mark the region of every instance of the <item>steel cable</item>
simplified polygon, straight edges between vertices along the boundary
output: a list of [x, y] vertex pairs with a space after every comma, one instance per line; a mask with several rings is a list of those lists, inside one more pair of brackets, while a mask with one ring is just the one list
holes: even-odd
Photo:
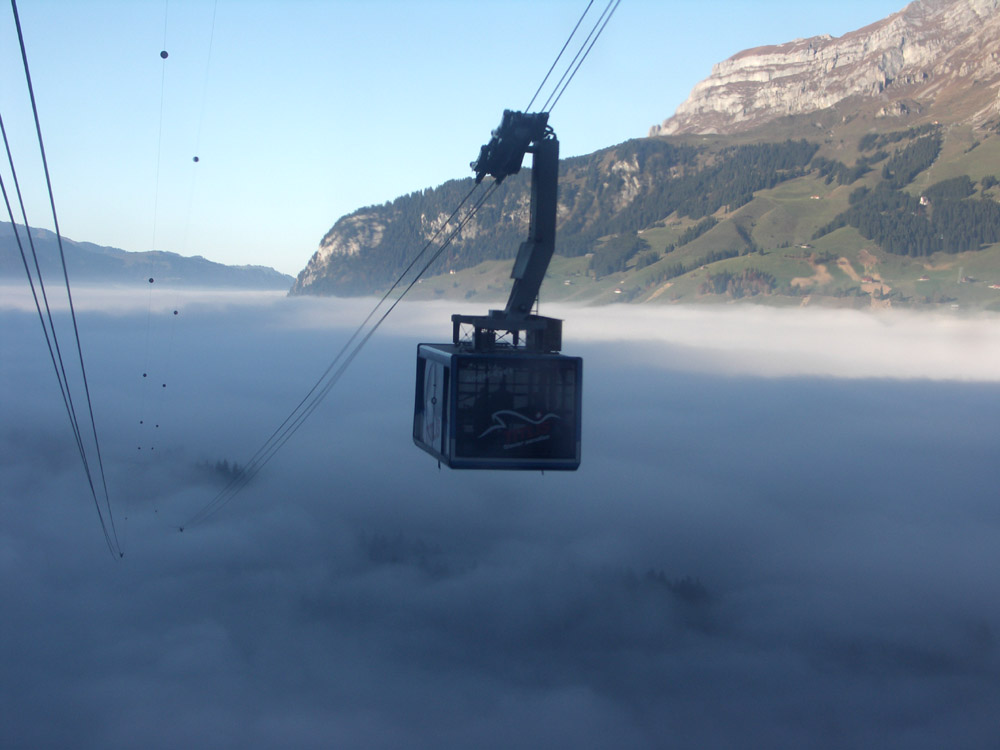
[[88, 479], [108, 545], [112, 555], [117, 551], [119, 558], [124, 555], [117, 537], [97, 430], [89, 386], [69, 279], [64, 249], [59, 225], [54, 196], [35, 95], [31, 78], [25, 43], [15, 0], [10, 0], [20, 48], [24, 71], [46, 183], [48, 195], [63, 274], [80, 367], [81, 376], [85, 394], [93, 439], [108, 518], [106, 527], [88, 463], [84, 458], [84, 463]]
[[348, 354], [349, 349], [388, 298], [456, 216], [479, 186], [475, 184], [449, 217], [428, 241], [360, 324], [307, 394], [251, 458], [219, 493], [204, 507], [178, 528], [182, 531], [207, 519], [229, 502], [249, 483], [312, 414], [387, 317], [479, 210], [498, 186], [495, 182], [485, 192], [447, 237], [404, 289]]

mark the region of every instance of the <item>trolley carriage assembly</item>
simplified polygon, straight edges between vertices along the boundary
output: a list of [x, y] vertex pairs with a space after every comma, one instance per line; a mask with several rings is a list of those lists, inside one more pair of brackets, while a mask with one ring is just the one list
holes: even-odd
[[[525, 153], [533, 153], [530, 212], [528, 238], [520, 247], [511, 275], [514, 283], [505, 309], [478, 316], [452, 315], [452, 343], [418, 345], [413, 435], [415, 444], [451, 468], [482, 469], [575, 470], [580, 464], [582, 387], [582, 358], [562, 355], [562, 320], [530, 314], [554, 250], [558, 176], [558, 142], [547, 123], [548, 113], [524, 113], [508, 111], [473, 165], [478, 183], [488, 174], [499, 182], [520, 170]], [[468, 339], [463, 338], [463, 330], [472, 329]]]

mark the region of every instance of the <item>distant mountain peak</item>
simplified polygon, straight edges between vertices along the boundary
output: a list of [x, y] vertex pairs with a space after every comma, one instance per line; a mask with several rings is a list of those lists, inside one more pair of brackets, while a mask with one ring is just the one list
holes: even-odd
[[[61, 240], [69, 275], [74, 283], [138, 285], [144, 289], [148, 276], [173, 285], [270, 290], [288, 289], [294, 279], [269, 267], [254, 265], [231, 266], [214, 262], [199, 255], [187, 257], [168, 251], [129, 252], [117, 248], [76, 241], [63, 236]], [[13, 226], [9, 223], [0, 221], [0, 281], [11, 279], [25, 280], [24, 264]], [[34, 228], [30, 231], [44, 278], [62, 278], [61, 254], [55, 233], [45, 229]], [[24, 239], [24, 227], [18, 224], [18, 231]]]
[[907, 115], [915, 109], [924, 114], [949, 113], [947, 119], [982, 123], [1000, 113], [997, 91], [1000, 81], [1000, 0], [919, 0], [876, 23], [838, 37], [825, 35], [745, 50], [714, 66], [710, 76], [698, 84], [672, 117], [650, 129], [650, 135], [734, 133], [752, 129], [783, 116], [804, 114], [833, 107], [853, 98], [874, 105], [875, 116]]

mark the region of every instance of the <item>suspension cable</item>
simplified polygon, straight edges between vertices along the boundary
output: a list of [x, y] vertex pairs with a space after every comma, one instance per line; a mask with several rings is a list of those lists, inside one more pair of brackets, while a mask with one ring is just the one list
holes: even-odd
[[30, 230], [16, 169], [2, 116], [0, 116], [0, 126], [14, 186], [21, 211], [22, 223], [31, 252], [39, 289], [47, 312], [43, 316], [34, 281], [23, 247], [17, 225], [5, 186], [0, 177], [0, 185], [15, 236], [49, 350], [62, 396], [68, 412], [75, 438], [86, 468], [86, 460], [71, 394], [68, 389], [68, 380], [46, 290], [41, 272], [38, 256]]
[[547, 110], [552, 111], [576, 74], [580, 67], [603, 32], [611, 18], [622, 0], [615, 0], [613, 6], [594, 37], [578, 62], [567, 80]]
[[579, 67], [578, 60], [580, 65], [586, 56], [584, 49], [589, 53], [588, 43], [596, 42], [597, 38], [603, 30], [602, 21], [606, 24], [620, 0], [609, 0], [607, 4], [567, 67], [542, 107], [542, 111], [550, 111], [554, 105], [553, 98], [558, 99], [569, 83], [568, 76], [570, 80]]
[[[320, 387], [324, 381], [376, 313], [428, 249], [437, 239], [446, 227], [453, 219], [479, 186], [475, 184], [447, 219], [431, 237], [376, 304], [357, 328], [313, 386], [286, 418], [272, 433], [247, 463], [246, 467], [255, 464], [264, 453], [269, 449], [271, 442], [277, 438], [290, 422], [297, 418], [299, 411]], [[238, 480], [239, 474], [229, 483], [233, 486]], [[227, 486], [223, 493], [231, 487]]]
[[[23, 224], [33, 258], [46, 309], [44, 316], [31, 272], [3, 178], [0, 175], [0, 188], [26, 273], [59, 386], [62, 399], [69, 418], [75, 441], [89, 479], [90, 471], [83, 445], [78, 421], [67, 384], [65, 368], [52, 319], [51, 310], [45, 294], [36, 251], [29, 227], [25, 218]], [[12, 178], [20, 201], [20, 192], [18, 180], [12, 164], [11, 154], [4, 131], [4, 140], [12, 170]], [[101, 516], [100, 505], [97, 503], [97, 512]], [[24, 212], [24, 204], [21, 200], [22, 216]], [[102, 518], [102, 526], [107, 534]], [[2, 127], [2, 118], [0, 118], [0, 127]]]
[[109, 549], [113, 556], [116, 551], [121, 558], [124, 554], [117, 537], [100, 447], [89, 387], [69, 280], [67, 267], [52, 186], [40, 123], [36, 100], [31, 79], [25, 43], [17, 9], [16, 0], [10, 0], [17, 33], [23, 65], [46, 183], [65, 284], [70, 313], [77, 349], [83, 386], [86, 398], [93, 438], [110, 530], [110, 536], [101, 514], [94, 484], [86, 461], [87, 475]]
[[[316, 409], [388, 316], [492, 195], [499, 185], [495, 181], [476, 202], [470, 210], [455, 227], [400, 294], [369, 329], [328, 379], [328, 374], [347, 351], [352, 341], [357, 338], [375, 312], [388, 297], [388, 293], [383, 297], [341, 350], [310, 392], [254, 456], [211, 501], [178, 528], [182, 533], [185, 528], [202, 523], [224, 507], [244, 488], [284, 445]], [[426, 244], [417, 257], [422, 256], [433, 241]], [[477, 184], [461, 203], [464, 204], [476, 189]], [[407, 271], [415, 265], [417, 258], [407, 267]], [[398, 286], [402, 279], [402, 275], [392, 287]], [[452, 217], [461, 209], [461, 205], [453, 212]], [[309, 403], [302, 408], [308, 399]]]
[[552, 73], [579, 27], [592, 6], [595, 0], [590, 0], [565, 42], [528, 104], [523, 111], [528, 112], [541, 91], [549, 77]]
[[146, 402], [150, 382], [147, 378], [150, 368], [150, 352], [154, 282], [155, 276], [153, 270], [155, 265], [159, 214], [159, 199], [162, 156], [162, 142], [164, 118], [167, 62], [169, 55], [167, 48], [169, 9], [169, 0], [164, 0], [163, 23], [163, 39], [160, 53], [161, 67], [160, 93], [153, 195], [151, 244], [149, 249], [146, 275], [148, 279], [146, 325], [145, 330], [140, 405], [141, 425], [146, 419]]
[[[204, 522], [228, 504], [259, 472], [312, 414], [387, 317], [498, 188], [499, 182], [494, 182], [478, 200], [404, 289], [373, 325], [361, 336], [363, 332], [376, 313], [476, 190], [478, 182], [399, 276], [354, 332], [306, 395], [264, 443], [218, 494], [186, 522], [178, 527], [179, 532]], [[581, 45], [542, 107], [543, 111], [551, 111], [570, 83], [622, 0], [610, 0]], [[525, 109], [530, 109], [593, 4], [591, 0]], [[360, 335], [360, 341], [349, 349]]]

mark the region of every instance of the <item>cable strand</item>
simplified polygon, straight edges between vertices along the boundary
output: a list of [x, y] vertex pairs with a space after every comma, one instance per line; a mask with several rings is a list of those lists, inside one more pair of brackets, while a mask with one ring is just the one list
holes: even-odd
[[[447, 219], [432, 236], [376, 304], [357, 328], [313, 386], [279, 426], [271, 434], [244, 466], [244, 470], [251, 469], [270, 448], [271, 442], [277, 438], [291, 421], [296, 420], [299, 411], [320, 387], [324, 381], [375, 314], [436, 239], [477, 189], [479, 185], [474, 185]], [[235, 476], [219, 494], [220, 496], [232, 490], [241, 480], [241, 472]]]
[[559, 92], [571, 70], [596, 32], [601, 23], [607, 14], [614, 0], [608, 0], [608, 3], [595, 22], [590, 31], [584, 39], [553, 89], [546, 100], [542, 107], [542, 111], [550, 111], [550, 104], [555, 96]]
[[565, 84], [559, 92], [550, 106], [548, 111], [551, 112], [554, 108], [572, 80], [604, 30], [622, 0], [615, 0], [614, 5], [611, 9], [596, 35], [573, 70]]
[[548, 79], [552, 73], [582, 22], [589, 11], [593, 4], [594, 0], [589, 0], [587, 5], [557, 56], [550, 67], [528, 104], [524, 109], [525, 112], [529, 111], [533, 103], [538, 96]]
[[[312, 398], [306, 397], [289, 417], [252, 459], [213, 500], [191, 517], [189, 521], [179, 527], [180, 531], [205, 521], [227, 505], [259, 472], [287, 442], [316, 409], [388, 316], [473, 217], [498, 187], [498, 183], [493, 183], [477, 201], [469, 212], [446, 238], [407, 286], [370, 328], [327, 380], [327, 376], [346, 351], [350, 341], [341, 350], [334, 361], [310, 392]], [[351, 342], [359, 335], [375, 312], [388, 297], [387, 292], [351, 338]], [[429, 246], [429, 243], [407, 267], [407, 271], [413, 267]], [[471, 195], [471, 191], [452, 215], [453, 217]], [[299, 413], [299, 408], [308, 399], [309, 403]], [[399, 286], [400, 279], [393, 287]]]
[[114, 540], [114, 546], [111, 551], [123, 556], [117, 536], [112, 512], [91, 398], [79, 333], [79, 329], [74, 307], [63, 245], [58, 220], [50, 174], [30, 72], [25, 43], [15, 0], [11, 1], [25, 75], [46, 183], [66, 289], [68, 302], [79, 359], [81, 374], [92, 430], [95, 448], [111, 533]]

